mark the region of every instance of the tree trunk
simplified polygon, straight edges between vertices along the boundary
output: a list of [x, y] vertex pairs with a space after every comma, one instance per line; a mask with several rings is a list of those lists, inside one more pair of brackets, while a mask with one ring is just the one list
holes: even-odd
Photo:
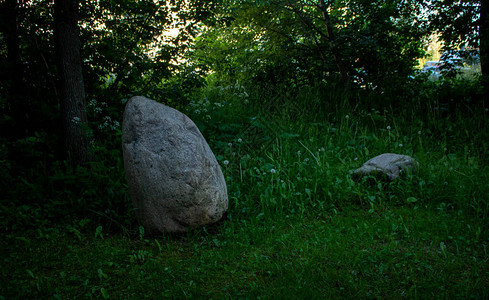
[[78, 4], [78, 0], [55, 0], [54, 7], [54, 26], [56, 42], [56, 50], [57, 54], [61, 96], [62, 121], [67, 158], [75, 165], [82, 164], [87, 161], [87, 134], [86, 130], [87, 118], [85, 100], [85, 92], [82, 71], [82, 64], [78, 34], [78, 18], [77, 14]]
[[489, 4], [489, 0], [481, 0], [481, 9], [479, 30], [480, 48], [480, 61], [481, 65], [482, 81], [484, 92], [485, 101], [489, 100]]
[[346, 84], [349, 80], [349, 78], [346, 69], [343, 64], [342, 60], [335, 43], [335, 39], [330, 20], [329, 14], [327, 10], [327, 6], [324, 0], [321, 0], [319, 8], [321, 11], [326, 31], [326, 38], [327, 36], [329, 46], [335, 62], [342, 78], [342, 79]]
[[6, 67], [3, 72], [1, 80], [7, 83], [9, 104], [7, 109], [13, 118], [14, 122], [12, 130], [8, 130], [6, 133], [18, 138], [24, 136], [28, 125], [28, 108], [26, 90], [23, 80], [23, 66], [21, 61], [20, 52], [18, 32], [18, 14], [19, 4], [17, 0], [7, 0], [1, 4], [0, 9], [1, 26], [0, 30], [4, 33], [7, 49], [7, 54]]

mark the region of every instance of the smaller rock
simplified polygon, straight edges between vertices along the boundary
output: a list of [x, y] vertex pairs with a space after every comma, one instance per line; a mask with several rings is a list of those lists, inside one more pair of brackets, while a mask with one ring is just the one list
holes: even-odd
[[408, 171], [415, 171], [419, 167], [419, 163], [410, 156], [391, 153], [386, 153], [375, 157], [369, 160], [360, 167], [353, 172], [354, 178], [359, 179], [364, 176], [373, 175], [384, 174], [389, 181], [393, 181], [399, 177], [400, 173]]

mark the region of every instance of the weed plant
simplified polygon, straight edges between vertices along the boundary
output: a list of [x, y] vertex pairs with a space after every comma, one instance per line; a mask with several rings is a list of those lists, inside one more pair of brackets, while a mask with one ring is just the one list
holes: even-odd
[[[338, 85], [324, 83], [295, 90], [267, 90], [211, 84], [195, 92], [185, 112], [195, 121], [210, 144], [225, 175], [230, 201], [229, 211], [223, 221], [215, 225], [193, 230], [184, 235], [149, 236], [135, 223], [126, 191], [117, 130], [111, 144], [101, 144], [95, 152], [97, 161], [79, 170], [54, 163], [48, 170], [2, 178], [16, 186], [7, 193], [9, 201], [2, 202], [2, 258], [0, 298], [219, 298], [449, 298], [489, 298], [489, 230], [488, 112], [474, 83], [418, 81], [398, 89], [406, 93], [395, 98], [379, 92], [353, 91]], [[351, 173], [369, 158], [387, 152], [411, 155], [421, 164], [418, 172], [404, 174], [393, 183], [369, 176], [355, 182]], [[2, 166], [11, 174], [10, 162], [2, 157]]]

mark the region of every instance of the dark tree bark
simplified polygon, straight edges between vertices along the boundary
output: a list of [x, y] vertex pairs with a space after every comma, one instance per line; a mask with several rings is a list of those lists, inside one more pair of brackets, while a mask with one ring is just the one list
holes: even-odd
[[348, 74], [342, 60], [335, 43], [335, 39], [328, 11], [328, 7], [324, 0], [321, 0], [318, 7], [321, 11], [325, 27], [327, 40], [336, 65], [344, 82], [348, 82], [349, 80]]
[[6, 67], [3, 71], [1, 80], [7, 84], [9, 104], [7, 113], [11, 114], [14, 121], [13, 128], [6, 133], [16, 137], [20, 137], [24, 135], [27, 127], [28, 119], [28, 106], [25, 86], [23, 80], [23, 66], [21, 60], [20, 53], [18, 27], [18, 16], [19, 2], [16, 0], [6, 0], [0, 4], [0, 29], [5, 38], [7, 49], [7, 56]]
[[481, 66], [482, 80], [484, 91], [484, 96], [486, 100], [489, 100], [489, 4], [489, 0], [481, 0], [481, 10], [479, 30], [480, 48], [480, 60]]
[[56, 0], [54, 4], [54, 25], [55, 34], [61, 97], [62, 120], [64, 132], [64, 138], [68, 159], [75, 165], [82, 164], [87, 161], [87, 139], [86, 128], [87, 118], [85, 100], [85, 92], [82, 71], [82, 62], [80, 53], [78, 21], [77, 10], [78, 12], [78, 0]]

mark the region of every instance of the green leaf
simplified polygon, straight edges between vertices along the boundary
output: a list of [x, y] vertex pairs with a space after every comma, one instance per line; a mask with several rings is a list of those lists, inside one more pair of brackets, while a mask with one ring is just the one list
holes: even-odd
[[105, 299], [109, 299], [110, 297], [110, 296], [105, 288], [101, 288], [100, 291], [101, 293], [103, 298]]
[[95, 233], [95, 238], [100, 237], [102, 240], [103, 238], [102, 230], [103, 228], [101, 225], [97, 227]]
[[105, 279], [108, 277], [103, 271], [103, 270], [99, 268], [97, 271], [98, 275], [100, 280]]
[[414, 197], [410, 197], [406, 199], [407, 203], [413, 203], [417, 202], [417, 199]]
[[139, 226], [139, 236], [141, 240], [143, 239], [145, 232], [145, 230], [143, 226]]
[[446, 246], [444, 242], [440, 242], [440, 247], [441, 251], [445, 257], [446, 259], [447, 255], [447, 251]]

